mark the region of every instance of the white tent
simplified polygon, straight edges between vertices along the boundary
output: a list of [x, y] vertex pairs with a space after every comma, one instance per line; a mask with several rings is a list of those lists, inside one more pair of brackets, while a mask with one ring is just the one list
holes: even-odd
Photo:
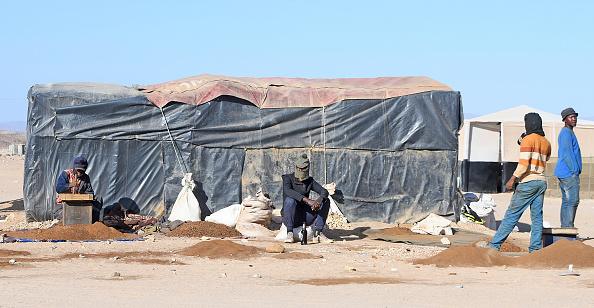
[[[525, 105], [524, 105], [465, 120], [459, 138], [459, 160], [463, 160], [487, 162], [517, 162], [519, 153], [518, 138], [524, 131], [524, 114], [531, 112], [536, 112], [541, 116], [546, 137], [552, 144], [552, 157], [557, 157], [557, 140], [559, 131], [564, 125], [559, 114], [555, 114], [536, 109]], [[594, 122], [578, 118], [578, 123], [574, 131], [578, 139], [583, 157], [594, 157]]]

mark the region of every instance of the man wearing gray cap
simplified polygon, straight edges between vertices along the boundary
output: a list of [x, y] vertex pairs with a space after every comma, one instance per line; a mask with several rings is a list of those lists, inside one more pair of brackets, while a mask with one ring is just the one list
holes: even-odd
[[[326, 239], [321, 235], [326, 222], [330, 206], [328, 198], [329, 194], [327, 190], [312, 178], [309, 174], [310, 161], [306, 154], [301, 154], [295, 162], [295, 169], [294, 173], [286, 174], [282, 176], [283, 182], [283, 207], [281, 213], [283, 222], [287, 228], [287, 238], [285, 242], [290, 243], [294, 242], [293, 229], [305, 223], [307, 225], [313, 225], [314, 233], [314, 238], [319, 242]], [[311, 190], [315, 192], [320, 196], [314, 200], [309, 198]]]
[[579, 144], [573, 129], [577, 124], [578, 113], [572, 108], [566, 108], [561, 113], [562, 121], [566, 124], [559, 133], [558, 142], [558, 161], [555, 169], [554, 174], [558, 179], [560, 188], [562, 195], [562, 201], [560, 213], [560, 217], [561, 227], [570, 228], [574, 228], [574, 222], [579, 200], [580, 181], [579, 176], [582, 170], [582, 159]]

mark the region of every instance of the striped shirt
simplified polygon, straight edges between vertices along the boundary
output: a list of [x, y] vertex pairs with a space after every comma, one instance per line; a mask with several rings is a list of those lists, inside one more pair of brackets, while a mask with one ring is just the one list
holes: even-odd
[[545, 181], [544, 171], [545, 173], [546, 163], [549, 159], [551, 154], [551, 146], [549, 142], [546, 138], [535, 133], [534, 133], [524, 137], [521, 143], [519, 159], [517, 167], [513, 174], [518, 178], [520, 183], [522, 183], [534, 180], [540, 180]]

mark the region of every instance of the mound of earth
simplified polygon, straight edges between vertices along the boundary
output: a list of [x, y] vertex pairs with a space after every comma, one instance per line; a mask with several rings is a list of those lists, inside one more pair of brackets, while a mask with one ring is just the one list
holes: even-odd
[[215, 223], [203, 221], [197, 221], [195, 222], [187, 222], [181, 225], [167, 234], [167, 236], [178, 237], [201, 237], [205, 236], [208, 237], [221, 238], [236, 237], [240, 237], [243, 235], [235, 229], [222, 224]]
[[425, 259], [415, 260], [413, 264], [431, 264], [440, 267], [454, 266], [461, 267], [472, 267], [509, 266], [529, 268], [567, 268], [568, 264], [572, 264], [576, 267], [594, 267], [594, 247], [589, 246], [579, 241], [560, 240], [545, 248], [536, 252], [519, 257], [507, 257], [492, 249], [467, 246], [452, 247], [447, 249], [432, 257]]
[[416, 260], [412, 264], [420, 264], [427, 265], [432, 264], [441, 267], [455, 266], [460, 267], [485, 267], [509, 265], [510, 258], [504, 256], [495, 250], [487, 248], [482, 248], [471, 246], [455, 246], [447, 249], [432, 257], [426, 259]]
[[61, 225], [56, 225], [48, 229], [41, 229], [17, 231], [8, 232], [7, 234], [12, 237], [24, 239], [30, 239], [42, 241], [58, 240], [73, 241], [102, 240], [133, 239], [138, 237], [139, 235], [123, 233], [113, 228], [105, 226], [102, 222], [97, 222], [91, 225], [69, 225], [65, 226]]
[[244, 259], [256, 256], [264, 252], [260, 248], [238, 244], [231, 241], [223, 240], [213, 240], [211, 241], [204, 241], [184, 249], [178, 252], [179, 254], [187, 256], [207, 257], [213, 259], [225, 258], [236, 259]]
[[580, 241], [559, 240], [543, 249], [528, 255], [515, 258], [515, 265], [520, 267], [537, 268], [567, 268], [569, 264], [572, 264], [576, 267], [594, 267], [594, 247], [587, 245]]

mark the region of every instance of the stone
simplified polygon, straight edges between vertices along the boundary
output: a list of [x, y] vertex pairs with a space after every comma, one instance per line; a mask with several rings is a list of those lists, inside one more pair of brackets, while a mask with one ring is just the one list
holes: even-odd
[[270, 253], [282, 253], [285, 251], [285, 247], [279, 243], [274, 243], [269, 245], [265, 248], [266, 253], [267, 252]]

